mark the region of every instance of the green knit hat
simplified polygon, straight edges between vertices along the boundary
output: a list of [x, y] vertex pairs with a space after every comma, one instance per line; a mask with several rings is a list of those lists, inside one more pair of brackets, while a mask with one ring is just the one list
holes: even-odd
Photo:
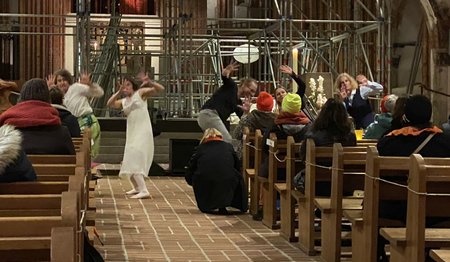
[[302, 102], [300, 96], [297, 94], [288, 93], [283, 99], [282, 104], [282, 110], [283, 112], [287, 112], [292, 114], [300, 112]]

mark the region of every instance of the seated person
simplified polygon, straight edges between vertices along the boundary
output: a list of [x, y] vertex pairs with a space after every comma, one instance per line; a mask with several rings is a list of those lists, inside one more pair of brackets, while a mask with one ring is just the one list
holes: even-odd
[[381, 156], [409, 156], [418, 149], [421, 144], [430, 136], [430, 140], [418, 151], [415, 153], [419, 153], [425, 157], [450, 157], [450, 141], [448, 136], [444, 134], [442, 130], [431, 124], [432, 106], [430, 100], [426, 97], [422, 95], [414, 95], [407, 99], [405, 106], [403, 119], [406, 127], [394, 130], [379, 140], [377, 144], [378, 151]]
[[252, 111], [248, 114], [243, 116], [240, 121], [237, 127], [233, 131], [232, 135], [233, 139], [238, 141], [240, 143], [236, 143], [235, 148], [237, 154], [239, 158], [241, 158], [242, 150], [242, 139], [243, 131], [244, 127], [248, 127], [251, 133], [257, 129], [261, 129], [263, 133], [264, 130], [273, 126], [276, 115], [272, 111], [274, 103], [273, 97], [269, 93], [262, 91], [258, 96], [256, 102], [257, 109]]
[[52, 106], [58, 111], [60, 119], [61, 119], [62, 125], [67, 127], [71, 135], [71, 137], [81, 137], [81, 133], [79, 124], [77, 118], [71, 114], [63, 104], [63, 95], [62, 91], [58, 88], [56, 87], [52, 87], [49, 91], [51, 103]]
[[392, 113], [395, 103], [398, 97], [393, 94], [387, 95], [382, 99], [380, 106], [381, 114], [376, 114], [374, 118], [374, 122], [369, 125], [365, 131], [363, 138], [366, 139], [378, 139], [382, 137], [386, 132], [391, 129]]
[[[418, 153], [425, 157], [450, 157], [450, 137], [437, 127], [432, 125], [431, 121], [432, 111], [432, 105], [429, 99], [422, 95], [413, 95], [407, 99], [404, 109], [404, 114], [403, 121], [405, 126], [399, 129], [393, 130], [378, 141], [377, 147], [380, 156], [409, 156], [414, 153]], [[381, 201], [379, 207], [379, 217], [384, 218], [398, 220], [406, 224], [406, 215], [407, 205], [406, 201]], [[378, 237], [378, 256], [382, 258], [386, 257], [384, 250], [384, 245], [388, 243], [383, 237]], [[439, 222], [446, 219], [444, 218], [427, 218], [426, 223], [428, 228]], [[403, 181], [406, 183], [406, 176]]]
[[50, 105], [50, 99], [49, 92], [46, 81], [42, 79], [35, 78], [25, 82], [22, 88], [18, 103], [0, 115], [0, 125], [9, 124], [14, 126], [21, 131], [23, 138], [22, 147], [26, 154], [75, 154], [75, 149], [69, 132], [66, 127], [61, 125], [61, 121], [57, 110]]
[[[334, 143], [340, 143], [344, 146], [356, 146], [356, 137], [353, 128], [352, 120], [349, 118], [345, 107], [339, 98], [329, 98], [322, 108], [316, 119], [311, 126], [305, 136], [305, 142], [301, 144], [300, 153], [300, 159], [303, 163], [306, 159], [306, 139], [310, 138], [314, 140], [316, 146], [328, 146], [332, 147]], [[316, 188], [316, 195], [329, 196], [330, 194], [330, 182], [321, 182]], [[303, 170], [299, 172], [298, 176], [302, 176], [304, 172], [304, 162], [303, 165]], [[321, 163], [322, 165], [331, 166], [331, 163]], [[301, 185], [295, 185], [301, 188]]]
[[[302, 141], [307, 130], [307, 126], [311, 123], [309, 118], [305, 115], [301, 109], [302, 100], [298, 94], [289, 93], [283, 98], [281, 111], [275, 118], [273, 126], [265, 131], [263, 137], [263, 158], [261, 161], [261, 166], [259, 176], [264, 177], [268, 177], [268, 153], [269, 148], [265, 141], [270, 137], [270, 133], [275, 133], [278, 139], [287, 139], [288, 136], [292, 136], [296, 142]], [[285, 172], [279, 169], [279, 179], [284, 181]]]
[[231, 144], [224, 141], [220, 132], [214, 128], [207, 128], [199, 145], [189, 161], [185, 178], [188, 184], [193, 187], [197, 205], [201, 212], [208, 213], [213, 212], [217, 209], [220, 214], [227, 214], [226, 207], [233, 207], [238, 209], [242, 212], [246, 212], [248, 208], [248, 198], [244, 186], [244, 181], [240, 169], [240, 162], [237, 157]]
[[8, 125], [3, 125], [0, 129], [0, 153], [1, 157], [0, 160], [0, 183], [14, 182], [25, 181], [32, 181], [36, 180], [36, 175], [31, 163], [30, 162], [21, 147], [22, 139], [21, 133], [12, 126]]

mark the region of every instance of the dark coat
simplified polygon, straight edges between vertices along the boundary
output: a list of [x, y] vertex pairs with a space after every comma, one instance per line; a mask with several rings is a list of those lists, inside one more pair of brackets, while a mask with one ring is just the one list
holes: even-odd
[[70, 133], [71, 137], [81, 137], [81, 133], [79, 123], [78, 124], [78, 119], [62, 106], [58, 105], [51, 105], [53, 106], [57, 109], [61, 122], [62, 125], [67, 127]]
[[244, 181], [240, 169], [240, 163], [233, 149], [232, 145], [223, 141], [209, 141], [198, 146], [195, 152], [189, 162], [185, 178], [188, 184], [193, 186], [194, 192], [198, 207], [203, 212], [209, 212], [219, 208], [232, 207], [236, 208], [246, 213], [248, 207], [248, 200], [244, 185]]
[[348, 99], [344, 100], [349, 115], [353, 117], [355, 124], [355, 129], [364, 129], [368, 127], [374, 120], [374, 114], [368, 99], [362, 99], [360, 92], [359, 87], [354, 95], [351, 106]]
[[23, 137], [23, 141], [22, 143], [24, 151], [28, 154], [62, 154], [75, 155], [75, 149], [69, 132], [67, 127], [58, 125], [59, 126], [39, 126], [22, 128], [18, 128], [22, 133]]
[[[387, 135], [383, 137], [378, 141], [377, 146], [378, 151], [380, 156], [410, 156], [419, 145], [428, 137], [431, 132], [425, 131], [417, 135]], [[420, 154], [424, 157], [450, 157], [450, 138], [447, 134], [441, 133], [436, 133], [432, 139], [418, 152]]]
[[14, 182], [25, 181], [33, 181], [37, 179], [35, 172], [30, 162], [24, 152], [21, 148], [21, 143], [22, 139], [21, 136], [20, 131], [16, 130], [11, 126], [4, 125], [0, 129], [0, 153], [1, 157], [0, 162], [0, 183]]

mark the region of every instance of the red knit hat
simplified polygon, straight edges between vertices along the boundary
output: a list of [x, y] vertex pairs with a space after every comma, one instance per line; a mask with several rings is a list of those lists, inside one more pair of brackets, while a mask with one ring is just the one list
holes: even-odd
[[259, 93], [259, 94], [256, 101], [257, 105], [257, 109], [261, 111], [272, 111], [273, 105], [273, 97], [267, 92], [263, 91]]

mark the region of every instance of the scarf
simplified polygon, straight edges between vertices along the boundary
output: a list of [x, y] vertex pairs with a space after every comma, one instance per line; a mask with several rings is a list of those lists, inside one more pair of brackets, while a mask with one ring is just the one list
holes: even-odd
[[287, 112], [282, 112], [276, 117], [274, 122], [278, 125], [287, 124], [297, 124], [306, 125], [311, 122], [310, 121], [308, 117], [301, 111], [300, 112], [292, 114]]
[[395, 130], [389, 133], [387, 136], [395, 136], [404, 135], [404, 136], [408, 135], [417, 136], [424, 132], [439, 133], [443, 133], [443, 131], [439, 128], [435, 126], [427, 128], [421, 129], [416, 128], [411, 126], [407, 126], [400, 129]]
[[54, 108], [48, 103], [42, 101], [34, 100], [27, 100], [19, 103], [9, 109], [0, 115], [0, 126], [4, 124], [9, 124], [14, 126], [18, 128], [22, 128], [40, 126], [50, 126], [61, 125], [61, 120], [60, 120], [58, 111]]
[[207, 138], [202, 142], [205, 143], [212, 141], [223, 141], [223, 138], [220, 136], [211, 136]]

